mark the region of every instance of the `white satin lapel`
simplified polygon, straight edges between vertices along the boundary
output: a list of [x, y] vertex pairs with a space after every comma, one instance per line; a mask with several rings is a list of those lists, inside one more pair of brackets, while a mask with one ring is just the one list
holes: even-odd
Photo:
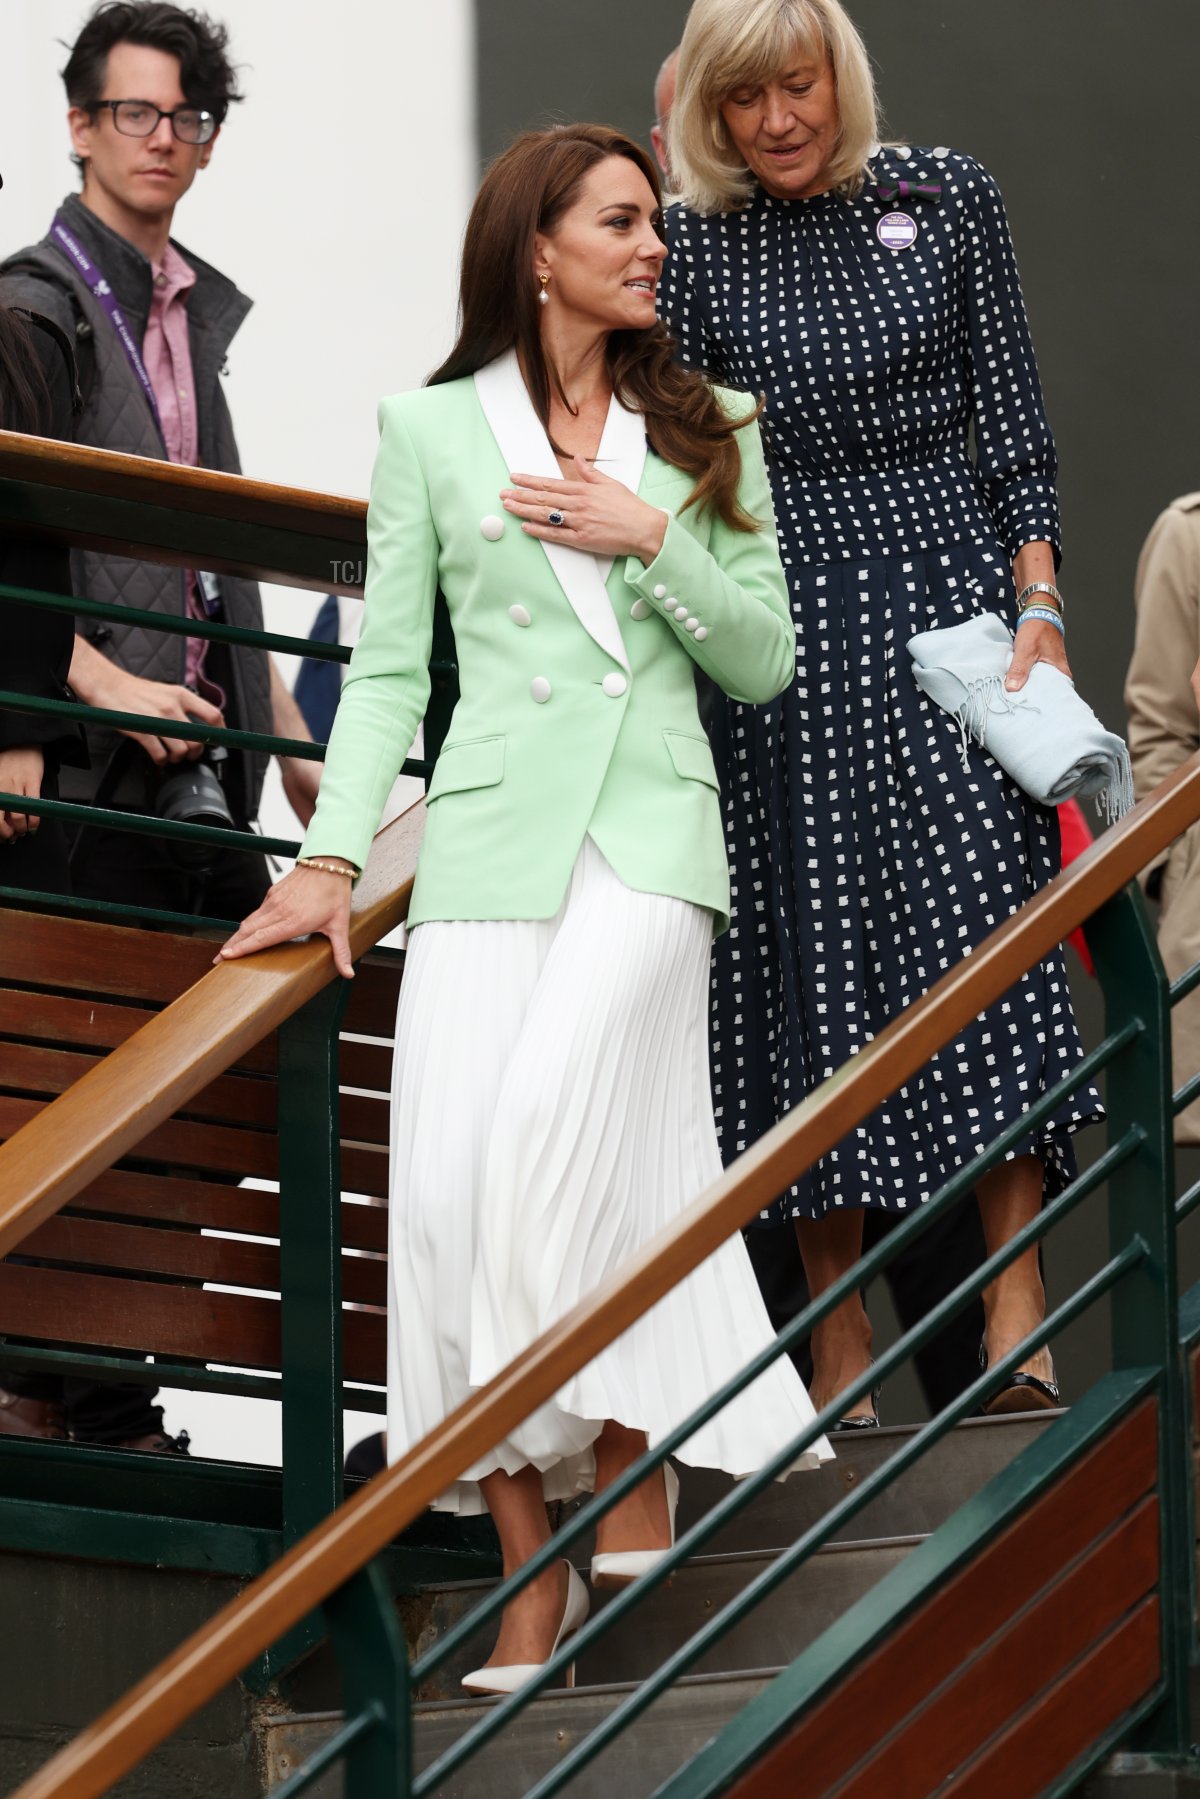
[[[611, 400], [604, 430], [595, 463], [601, 472], [619, 481], [636, 494], [641, 483], [647, 452], [645, 421], [642, 415], [625, 409], [614, 394]], [[614, 557], [595, 557], [602, 582], [606, 583], [614, 563]]]
[[[509, 351], [473, 375], [478, 399], [510, 473], [521, 472], [561, 480], [561, 469], [526, 391], [515, 350]], [[617, 621], [595, 555], [552, 542], [538, 539], [575, 614], [591, 638], [629, 673], [630, 666]], [[604, 438], [614, 420], [611, 405]]]

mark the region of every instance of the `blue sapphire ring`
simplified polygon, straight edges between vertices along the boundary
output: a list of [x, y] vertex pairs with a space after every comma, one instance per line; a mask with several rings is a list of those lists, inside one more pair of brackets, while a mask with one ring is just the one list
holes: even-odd
[[550, 510], [548, 514], [548, 523], [554, 527], [559, 527], [565, 525], [565, 514], [560, 510], [556, 508]]

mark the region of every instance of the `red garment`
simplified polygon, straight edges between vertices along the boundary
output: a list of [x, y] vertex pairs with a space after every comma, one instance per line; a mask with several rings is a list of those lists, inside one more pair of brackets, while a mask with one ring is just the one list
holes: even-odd
[[[1059, 805], [1058, 812], [1062, 845], [1062, 863], [1064, 870], [1093, 843], [1094, 839], [1086, 818], [1076, 800], [1072, 799]], [[1078, 953], [1088, 974], [1095, 976], [1094, 963], [1087, 946], [1081, 926], [1071, 933], [1068, 940]]]

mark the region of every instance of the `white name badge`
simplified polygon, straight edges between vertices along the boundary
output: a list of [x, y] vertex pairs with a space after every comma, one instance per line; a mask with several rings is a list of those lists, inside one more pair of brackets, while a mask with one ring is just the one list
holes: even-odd
[[877, 237], [883, 246], [895, 251], [910, 249], [915, 242], [918, 234], [915, 220], [908, 214], [902, 211], [892, 211], [882, 217], [877, 225]]

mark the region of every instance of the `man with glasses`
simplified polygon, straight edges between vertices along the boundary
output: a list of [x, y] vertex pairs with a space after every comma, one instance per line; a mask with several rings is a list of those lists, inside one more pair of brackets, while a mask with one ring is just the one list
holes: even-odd
[[[75, 439], [88, 445], [236, 473], [241, 465], [220, 378], [227, 348], [251, 305], [228, 278], [178, 245], [170, 236], [175, 209], [210, 160], [237, 88], [224, 28], [200, 14], [155, 0], [109, 0], [93, 10], [69, 55], [63, 77], [70, 105], [67, 119], [82, 190], [64, 200], [44, 240], [0, 264], [0, 297], [59, 323], [77, 345], [83, 402]], [[154, 734], [88, 730], [92, 769], [60, 782], [62, 796], [149, 813], [167, 808], [163, 781], [172, 764], [202, 756], [201, 747], [171, 735], [171, 722], [192, 721], [307, 739], [302, 717], [264, 651], [81, 618], [70, 670], [71, 687], [90, 705], [155, 717], [162, 725]], [[239, 919], [259, 904], [269, 884], [265, 858], [230, 849], [185, 866], [155, 839], [90, 827], [78, 833], [72, 860], [72, 888], [84, 898], [227, 919]], [[73, 592], [174, 617], [217, 618], [239, 627], [262, 630], [262, 607], [256, 582], [75, 550], [71, 558]], [[77, 1440], [168, 1452], [181, 1447], [164, 1432], [149, 1388], [74, 1383], [67, 1394], [68, 1422]], [[205, 757], [234, 826], [244, 829], [256, 815], [266, 759], [250, 752], [231, 752], [224, 760]], [[0, 1433], [52, 1436], [47, 1393], [0, 1370]], [[313, 811], [317, 764], [291, 761], [284, 764], [284, 788], [303, 823]]]

